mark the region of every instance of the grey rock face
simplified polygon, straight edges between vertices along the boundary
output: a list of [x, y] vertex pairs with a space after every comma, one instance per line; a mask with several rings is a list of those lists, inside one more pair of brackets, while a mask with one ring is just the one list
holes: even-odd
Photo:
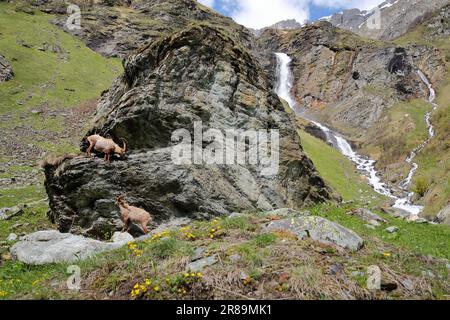
[[119, 248], [124, 244], [122, 243], [107, 243], [70, 234], [64, 234], [54, 230], [40, 231], [25, 236], [18, 242], [12, 246], [11, 251], [12, 258], [27, 264], [35, 265], [39, 265], [64, 262], [74, 262], [88, 258], [98, 253]]
[[311, 237], [311, 239], [327, 244], [333, 244], [349, 250], [356, 251], [360, 249], [363, 245], [363, 240], [354, 232], [336, 223], [321, 217], [315, 216], [306, 216], [304, 217], [299, 217], [271, 222], [266, 228], [267, 231], [283, 230], [288, 231], [302, 238], [304, 237], [305, 233]]
[[433, 39], [437, 39], [446, 38], [450, 36], [450, 4], [438, 11], [430, 20], [426, 26], [427, 30], [427, 34]]
[[14, 75], [14, 73], [11, 66], [7, 60], [0, 54], [0, 83], [6, 81], [8, 81], [12, 79]]
[[[46, 186], [51, 209], [50, 217], [57, 223], [61, 231], [77, 230], [83, 233], [96, 235], [93, 225], [102, 218], [102, 225], [114, 230], [120, 229], [119, 211], [114, 202], [116, 197], [126, 191], [130, 204], [146, 209], [159, 222], [175, 217], [202, 217], [204, 213], [211, 215], [223, 215], [236, 211], [255, 210], [269, 210], [288, 206], [296, 209], [321, 201], [333, 198], [332, 193], [315, 171], [313, 164], [302, 151], [295, 125], [272, 90], [262, 69], [248, 51], [226, 33], [210, 27], [203, 26], [187, 29], [144, 48], [125, 62], [125, 73], [102, 98], [98, 106], [94, 126], [89, 133], [109, 134], [116, 139], [126, 137], [132, 151], [126, 160], [114, 161], [109, 164], [100, 159], [89, 159], [83, 156], [67, 159], [62, 164], [46, 167]], [[208, 165], [204, 164], [176, 164], [171, 157], [179, 143], [170, 139], [174, 130], [183, 129], [194, 137], [194, 121], [201, 121], [204, 129], [216, 129], [222, 132], [228, 129], [253, 130], [279, 129], [280, 138], [280, 161], [278, 173], [272, 176], [261, 175], [263, 164]], [[204, 139], [203, 149], [211, 142]]]

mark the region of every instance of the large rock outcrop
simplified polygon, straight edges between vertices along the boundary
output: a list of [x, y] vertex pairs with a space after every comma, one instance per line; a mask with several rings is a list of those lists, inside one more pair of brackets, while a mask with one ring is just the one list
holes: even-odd
[[[127, 199], [131, 204], [145, 208], [159, 221], [175, 216], [196, 217], [203, 214], [220, 215], [242, 210], [269, 210], [284, 207], [299, 208], [334, 197], [302, 150], [295, 125], [274, 93], [264, 71], [248, 50], [224, 29], [203, 25], [196, 25], [142, 48], [124, 62], [125, 72], [103, 96], [98, 106], [94, 126], [89, 133], [109, 134], [115, 139], [126, 138], [132, 150], [127, 159], [109, 164], [100, 159], [91, 159], [81, 156], [67, 159], [61, 163], [46, 166], [46, 186], [51, 209], [50, 216], [63, 232], [71, 231], [97, 235], [120, 228], [119, 210], [114, 202], [116, 196], [128, 192]], [[180, 144], [170, 138], [175, 130], [184, 129], [192, 136], [199, 133], [193, 123], [202, 121], [203, 132], [210, 129], [223, 130], [238, 129], [242, 131], [279, 129], [279, 170], [273, 175], [263, 175], [263, 163], [226, 165], [214, 164], [176, 164], [171, 156]], [[200, 146], [205, 151], [210, 141], [205, 137]], [[218, 139], [216, 146], [222, 147], [225, 141]]]
[[364, 244], [363, 239], [353, 231], [344, 227], [339, 224], [318, 216], [300, 216], [298, 217], [270, 222], [266, 228], [267, 231], [286, 231], [291, 233], [300, 238], [311, 237], [311, 239], [328, 245], [332, 244], [353, 251], [359, 250]]
[[11, 66], [7, 60], [0, 54], [0, 82], [8, 81], [12, 79], [14, 75], [14, 73]]
[[[297, 99], [298, 109], [308, 117], [315, 118], [344, 133], [354, 133], [356, 128], [362, 134], [384, 115], [384, 112], [396, 103], [420, 97], [427, 98], [428, 90], [417, 73], [418, 68], [428, 75], [434, 84], [443, 79], [445, 72], [445, 60], [443, 54], [431, 48], [420, 46], [411, 46], [401, 47], [379, 41], [369, 41], [349, 32], [333, 27], [330, 23], [322, 21], [293, 31], [281, 31], [272, 29], [264, 31], [258, 39], [259, 49], [268, 53], [262, 59], [265, 63], [265, 67], [271, 74], [276, 74], [276, 62], [273, 52], [285, 52], [293, 59], [291, 66], [295, 81], [294, 94]], [[274, 83], [278, 80], [273, 78]], [[357, 138], [355, 134], [352, 138]]]

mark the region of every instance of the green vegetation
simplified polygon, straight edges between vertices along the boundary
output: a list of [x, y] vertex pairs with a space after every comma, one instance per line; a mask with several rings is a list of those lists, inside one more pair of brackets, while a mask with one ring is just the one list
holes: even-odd
[[448, 240], [450, 236], [450, 228], [446, 225], [434, 225], [411, 223], [387, 215], [375, 210], [374, 212], [386, 219], [389, 226], [398, 226], [400, 231], [394, 234], [388, 234], [381, 227], [374, 230], [370, 229], [364, 225], [368, 224], [357, 217], [345, 214], [354, 206], [321, 205], [312, 209], [313, 213], [337, 222], [353, 230], [364, 237], [372, 237], [412, 252], [424, 255], [430, 255], [441, 258], [450, 259], [450, 243]]
[[[38, 181], [42, 180], [41, 174], [36, 172], [35, 165], [41, 153], [62, 153], [78, 151], [78, 142], [89, 122], [79, 118], [80, 113], [95, 106], [95, 100], [99, 97], [101, 92], [109, 87], [114, 79], [122, 70], [119, 59], [106, 59], [87, 48], [82, 42], [55, 26], [50, 21], [55, 17], [35, 10], [33, 15], [22, 12], [16, 12], [14, 4], [0, 3], [0, 52], [11, 64], [15, 75], [12, 80], [0, 84], [0, 115], [2, 119], [0, 129], [5, 138], [12, 142], [16, 149], [7, 149], [3, 144], [0, 148], [2, 156], [1, 163], [10, 163], [1, 174], [0, 178], [12, 178], [18, 176], [37, 176]], [[36, 185], [28, 186], [0, 187], [0, 207], [16, 205], [45, 198], [43, 185], [39, 181]], [[18, 163], [16, 155], [23, 152], [28, 156]], [[5, 237], [2, 230], [0, 238]]]
[[[58, 264], [43, 266], [27, 266], [19, 262], [5, 261], [0, 270], [0, 298], [28, 298], [57, 299], [66, 298], [89, 299], [95, 298], [146, 299], [200, 299], [221, 298], [240, 299], [250, 294], [255, 298], [345, 299], [349, 293], [355, 298], [384, 298], [399, 299], [416, 296], [443, 299], [449, 290], [448, 273], [445, 260], [421, 255], [450, 258], [449, 228], [445, 226], [423, 225], [408, 223], [383, 215], [390, 223], [401, 228], [397, 234], [388, 234], [382, 226], [374, 230], [367, 228], [361, 219], [346, 214], [353, 206], [320, 205], [310, 209], [313, 214], [329, 218], [355, 230], [365, 241], [365, 247], [348, 259], [348, 253], [310, 240], [298, 240], [294, 235], [284, 232], [266, 233], [262, 226], [274, 218], [258, 214], [248, 214], [234, 218], [221, 218], [210, 221], [198, 221], [186, 227], [154, 234], [152, 238], [142, 242], [130, 243], [121, 249], [101, 254], [76, 264], [81, 268], [81, 291], [68, 290], [66, 285], [68, 264]], [[366, 290], [367, 268], [372, 265], [379, 265], [385, 279], [400, 283], [406, 279], [413, 282], [414, 288], [410, 291], [401, 287], [392, 293], [380, 292], [376, 293]], [[206, 248], [205, 256], [217, 255], [219, 261], [210, 268], [193, 273], [185, 268], [195, 248]], [[329, 274], [334, 265], [341, 265], [344, 276]], [[423, 272], [431, 272], [434, 277], [424, 277]], [[212, 229], [217, 231], [211, 236]]]
[[358, 173], [353, 163], [338, 151], [321, 140], [310, 135], [303, 131], [299, 131], [302, 145], [307, 155], [313, 162], [320, 175], [347, 201], [353, 200], [363, 204], [368, 203], [377, 204], [387, 199], [378, 194], [368, 185], [367, 178]]
[[[385, 114], [377, 124], [369, 129], [365, 139], [366, 143], [362, 151], [367, 154], [372, 158], [378, 160], [377, 166], [385, 171], [385, 176], [392, 177], [396, 177], [400, 181], [404, 179], [410, 170], [410, 166], [404, 161], [406, 157], [411, 151], [422, 143], [428, 136], [428, 131], [425, 120], [425, 115], [432, 107], [425, 99], [417, 99], [406, 102], [400, 102], [388, 109]], [[395, 127], [395, 130], [390, 129]]]
[[[435, 102], [439, 105], [439, 109], [433, 113], [432, 118], [436, 133], [436, 137], [432, 139], [429, 145], [420, 153], [416, 159], [419, 166], [415, 180], [427, 178], [430, 184], [423, 200], [426, 205], [424, 214], [432, 218], [444, 207], [449, 204], [450, 194], [450, 91], [450, 41], [446, 38], [434, 38], [436, 35], [426, 22], [418, 26], [416, 29], [396, 40], [395, 43], [399, 45], [415, 44], [435, 47], [440, 50], [442, 56], [446, 63], [445, 76], [442, 82], [434, 84], [437, 94]], [[417, 181], [413, 182], [417, 185]]]

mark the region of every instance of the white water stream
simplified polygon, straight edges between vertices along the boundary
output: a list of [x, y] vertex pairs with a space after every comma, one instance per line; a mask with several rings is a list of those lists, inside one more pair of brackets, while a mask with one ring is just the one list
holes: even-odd
[[[376, 192], [396, 200], [394, 207], [410, 213], [412, 219], [417, 218], [419, 214], [423, 209], [423, 206], [414, 205], [411, 200], [414, 194], [410, 193], [405, 197], [401, 198], [394, 195], [394, 192], [387, 184], [383, 183], [375, 168], [376, 161], [369, 159], [355, 152], [349, 143], [341, 136], [320, 123], [306, 119], [313, 123], [325, 133], [328, 141], [330, 143], [345, 156], [355, 163], [358, 169], [366, 175], [370, 184]], [[277, 92], [278, 96], [288, 102], [289, 105], [295, 112], [296, 108], [296, 103], [294, 98], [291, 93], [294, 81], [290, 66], [292, 59], [287, 55], [283, 53], [276, 53], [278, 64], [278, 81]], [[415, 157], [428, 143], [435, 133], [431, 121], [431, 116], [432, 110], [425, 117], [429, 130], [429, 138], [418, 147], [412, 151], [406, 161], [413, 166], [407, 177], [401, 184], [402, 188], [407, 189], [418, 167], [413, 161]], [[429, 81], [420, 70], [418, 73], [424, 83], [428, 86], [430, 93], [429, 102], [433, 104], [433, 111], [439, 106], [433, 103], [435, 97], [435, 93]]]

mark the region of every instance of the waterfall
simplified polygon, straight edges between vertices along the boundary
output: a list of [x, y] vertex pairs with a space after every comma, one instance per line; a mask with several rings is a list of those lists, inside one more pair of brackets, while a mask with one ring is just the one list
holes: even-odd
[[277, 59], [279, 61], [278, 66], [278, 72], [279, 76], [277, 88], [277, 92], [278, 96], [286, 101], [293, 110], [295, 110], [295, 104], [296, 106], [295, 100], [292, 95], [291, 92], [293, 85], [293, 76], [290, 71], [289, 66], [292, 60], [288, 55], [281, 53], [276, 53]]
[[412, 151], [408, 157], [407, 156], [406, 162], [412, 166], [406, 178], [400, 185], [403, 189], [407, 189], [411, 183], [412, 179], [419, 167], [418, 164], [413, 162], [414, 158], [427, 146], [431, 139], [435, 136], [435, 131], [431, 119], [432, 114], [438, 107], [438, 105], [434, 103], [435, 97], [435, 90], [433, 89], [431, 84], [427, 78], [420, 69], [417, 72], [419, 76], [428, 88], [429, 92], [429, 96], [428, 101], [433, 107], [431, 111], [427, 112], [425, 116], [425, 121], [427, 125], [428, 131], [428, 138]]
[[[367, 158], [355, 152], [348, 141], [347, 141], [340, 135], [320, 123], [306, 119], [312, 122], [324, 132], [329, 142], [346, 157], [356, 164], [357, 169], [364, 173], [368, 178], [369, 183], [375, 191], [396, 201], [394, 207], [410, 213], [411, 217], [417, 217], [419, 213], [423, 210], [422, 206], [413, 205], [411, 202], [412, 194], [408, 194], [406, 198], [400, 198], [394, 195], [394, 191], [385, 183], [380, 178], [375, 168], [375, 161]], [[277, 93], [279, 97], [287, 101], [290, 107], [295, 110], [296, 105], [295, 100], [291, 93], [293, 84], [293, 76], [290, 70], [290, 64], [292, 60], [289, 56], [283, 53], [276, 53], [278, 65], [278, 78]], [[430, 100], [434, 92], [432, 94], [430, 89]]]

